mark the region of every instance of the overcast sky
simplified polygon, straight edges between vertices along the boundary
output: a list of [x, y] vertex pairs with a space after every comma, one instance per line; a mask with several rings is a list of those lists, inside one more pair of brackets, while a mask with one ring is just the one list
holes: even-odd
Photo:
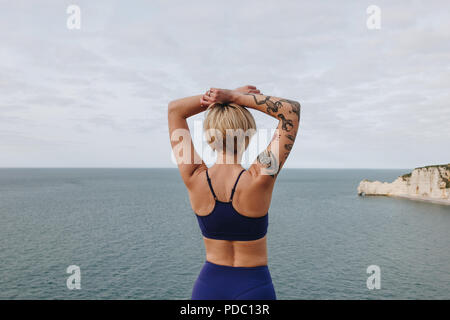
[[[287, 167], [380, 168], [410, 168], [430, 164], [450, 162], [450, 12], [447, 1], [223, 1], [102, 1], [98, 0], [0, 1], [0, 167], [171, 167], [166, 108], [169, 100], [202, 93], [211, 86], [229, 88], [250, 84], [256, 85], [266, 94], [298, 100], [302, 105], [301, 128], [297, 142], [287, 163]], [[81, 9], [81, 30], [68, 30], [66, 7], [76, 3]], [[366, 9], [371, 3], [381, 8], [381, 30], [368, 30]], [[260, 128], [271, 128], [276, 124], [265, 115], [253, 113]], [[202, 114], [193, 119], [202, 120]]]

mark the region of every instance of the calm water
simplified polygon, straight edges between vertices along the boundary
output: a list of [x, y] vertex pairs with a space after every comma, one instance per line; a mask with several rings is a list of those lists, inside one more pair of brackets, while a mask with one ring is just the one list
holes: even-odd
[[[77, 299], [188, 299], [194, 282], [204, 261], [203, 245], [195, 217], [190, 208], [186, 191], [176, 169], [0, 169], [0, 298]], [[392, 180], [407, 170], [305, 170], [285, 169], [280, 176], [274, 194], [269, 217], [269, 265], [277, 294], [279, 299], [428, 299], [450, 299], [450, 207], [440, 205], [379, 197], [359, 198], [356, 193], [358, 183], [362, 178]], [[73, 264], [81, 267], [81, 290], [68, 290], [66, 286], [66, 268]], [[366, 286], [366, 267], [377, 264], [381, 269], [381, 289], [369, 291]]]

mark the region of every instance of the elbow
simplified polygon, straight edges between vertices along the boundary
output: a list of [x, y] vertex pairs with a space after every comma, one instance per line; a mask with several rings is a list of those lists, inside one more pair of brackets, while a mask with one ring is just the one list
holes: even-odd
[[300, 120], [301, 106], [299, 102], [292, 100], [287, 100], [286, 104], [284, 105], [288, 108], [283, 108], [283, 110], [276, 116], [280, 121], [281, 124], [283, 128], [291, 128], [297, 129], [299, 126]]
[[175, 101], [171, 101], [170, 103], [169, 101], [168, 108], [168, 115], [173, 115], [175, 112], [177, 108], [176, 103]]

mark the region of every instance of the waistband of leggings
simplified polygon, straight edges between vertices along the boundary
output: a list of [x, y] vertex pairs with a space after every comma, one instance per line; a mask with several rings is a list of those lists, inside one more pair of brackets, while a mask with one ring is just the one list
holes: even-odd
[[205, 264], [209, 266], [217, 269], [228, 270], [268, 270], [268, 265], [257, 266], [253, 267], [238, 267], [232, 266], [218, 265], [207, 260], [206, 259]]

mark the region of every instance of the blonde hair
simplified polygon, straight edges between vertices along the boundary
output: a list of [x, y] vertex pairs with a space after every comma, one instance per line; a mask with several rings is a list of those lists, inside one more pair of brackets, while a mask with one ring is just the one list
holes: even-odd
[[[251, 137], [255, 134], [256, 128], [256, 123], [251, 113], [245, 108], [236, 104], [226, 104], [214, 103], [208, 107], [206, 116], [203, 125], [207, 142], [213, 150], [226, 150], [235, 153], [244, 151], [248, 147]], [[232, 145], [227, 145], [227, 141], [232, 142]]]

